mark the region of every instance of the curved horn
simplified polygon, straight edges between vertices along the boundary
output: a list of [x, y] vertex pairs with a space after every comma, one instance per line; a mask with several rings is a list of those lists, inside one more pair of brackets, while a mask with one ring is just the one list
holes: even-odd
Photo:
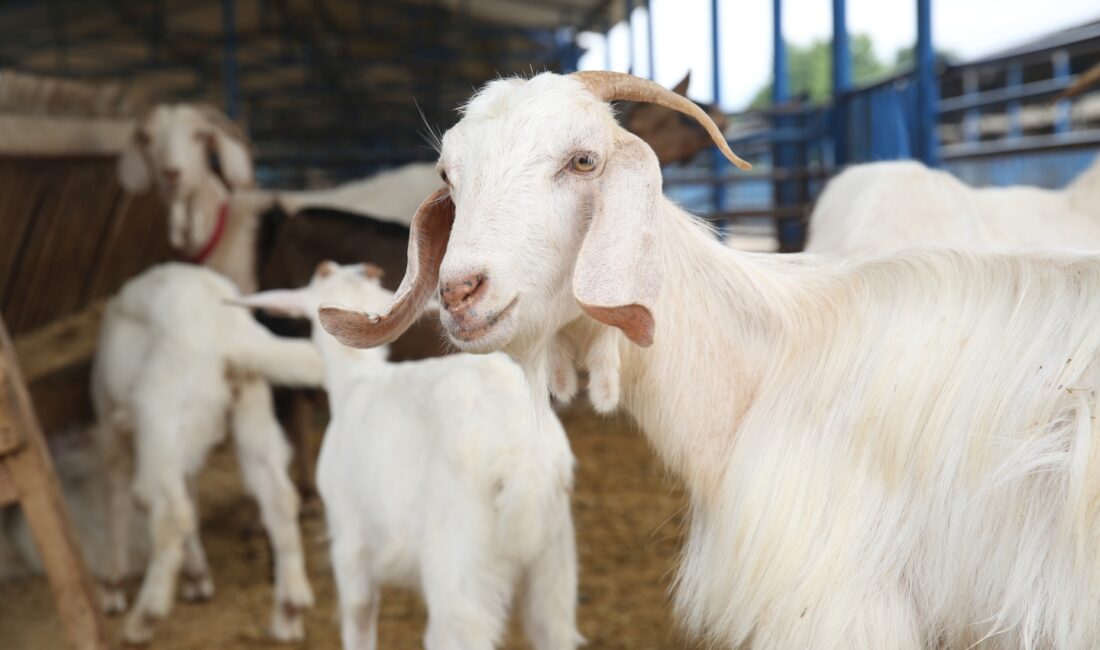
[[1085, 72], [1080, 74], [1076, 81], [1056, 97], [1053, 102], [1064, 100], [1075, 96], [1083, 92], [1094, 84], [1100, 82], [1100, 64], [1097, 64]]
[[628, 74], [608, 71], [583, 71], [572, 73], [570, 77], [580, 81], [588, 91], [603, 101], [619, 100], [652, 103], [674, 110], [692, 117], [707, 131], [711, 138], [729, 161], [742, 170], [751, 170], [751, 164], [738, 157], [730, 148], [721, 131], [706, 112], [689, 99], [665, 88], [657, 83]]

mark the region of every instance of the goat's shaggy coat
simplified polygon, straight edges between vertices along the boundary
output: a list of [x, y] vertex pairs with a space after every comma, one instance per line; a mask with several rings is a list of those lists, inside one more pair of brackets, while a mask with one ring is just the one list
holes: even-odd
[[[569, 650], [580, 640], [575, 624], [577, 568], [569, 500], [573, 460], [565, 434], [556, 417], [537, 418], [527, 399], [527, 389], [521, 369], [503, 354], [484, 356], [458, 355], [407, 363], [388, 363], [386, 349], [351, 350], [333, 339], [315, 321], [314, 340], [323, 355], [332, 415], [318, 462], [318, 486], [326, 507], [335, 576], [339, 590], [344, 648], [375, 648], [381, 586], [391, 583], [420, 588], [428, 605], [429, 623], [425, 644], [428, 649], [488, 649], [499, 645], [515, 590], [520, 585], [525, 627], [536, 650]], [[265, 292], [244, 298], [241, 303], [296, 317], [315, 317], [321, 301], [384, 308], [394, 295], [380, 286], [374, 267], [342, 267], [323, 263], [308, 288]]]
[[[468, 336], [469, 320], [444, 311], [442, 320], [456, 346], [471, 350], [505, 349], [521, 360], [534, 384], [545, 383], [549, 343], [563, 333], [586, 353], [612, 323], [637, 344], [619, 336], [621, 397], [662, 458], [685, 480], [691, 495], [691, 527], [678, 580], [676, 606], [687, 627], [726, 646], [775, 649], [1088, 648], [1100, 646], [1100, 447], [1097, 443], [1097, 392], [1100, 388], [1100, 258], [1079, 256], [999, 256], [928, 250], [853, 263], [802, 255], [776, 257], [730, 251], [660, 193], [660, 175], [652, 151], [618, 128], [586, 78], [543, 75], [491, 83], [468, 104], [464, 118], [444, 137], [440, 164], [452, 179], [448, 191], [425, 203], [414, 222], [414, 260], [391, 313], [378, 318], [335, 307], [322, 308], [322, 323], [348, 343], [369, 345], [390, 339], [438, 283], [448, 287], [474, 270], [484, 285], [474, 306], [486, 321], [478, 336]], [[602, 162], [591, 172], [569, 166], [577, 151]]]

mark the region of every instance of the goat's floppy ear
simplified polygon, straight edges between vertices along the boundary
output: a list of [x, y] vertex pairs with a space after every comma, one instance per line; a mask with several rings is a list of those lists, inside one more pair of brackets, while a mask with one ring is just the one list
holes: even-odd
[[660, 274], [651, 257], [654, 236], [652, 229], [657, 200], [662, 188], [659, 164], [652, 150], [634, 135], [622, 132], [619, 144], [606, 162], [598, 190], [594, 192], [591, 219], [574, 268], [573, 293], [582, 309], [595, 320], [620, 329], [637, 345], [647, 347], [652, 344], [655, 330], [654, 307], [659, 290]]
[[248, 187], [254, 184], [254, 174], [251, 149], [248, 143], [248, 136], [242, 127], [231, 119], [223, 112], [212, 105], [200, 103], [193, 106], [204, 118], [211, 131], [212, 145], [217, 155], [221, 173], [227, 183], [234, 188]]
[[395, 294], [394, 303], [385, 315], [377, 315], [344, 307], [323, 305], [320, 310], [320, 322], [325, 329], [344, 345], [360, 348], [375, 347], [395, 340], [417, 320], [437, 290], [439, 269], [446, 251], [455, 215], [455, 208], [447, 189], [441, 189], [429, 196], [419, 207], [411, 223], [406, 273]]
[[308, 318], [310, 309], [304, 290], [281, 289], [261, 292], [225, 301], [227, 304], [265, 311], [274, 315], [296, 318]]
[[134, 138], [121, 153], [117, 161], [117, 173], [120, 184], [128, 193], [140, 193], [146, 191], [151, 183], [151, 174], [146, 155], [140, 143]]
[[248, 187], [254, 184], [254, 174], [251, 154], [246, 144], [220, 128], [216, 128], [213, 133], [214, 146], [218, 157], [222, 175], [230, 186], [236, 188]]

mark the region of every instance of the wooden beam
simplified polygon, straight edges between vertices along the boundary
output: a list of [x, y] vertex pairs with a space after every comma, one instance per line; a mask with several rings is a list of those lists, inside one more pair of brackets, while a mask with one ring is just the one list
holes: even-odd
[[44, 439], [14, 355], [14, 350], [2, 320], [0, 318], [0, 375], [5, 379], [0, 386], [0, 400], [5, 403], [3, 424], [18, 429], [26, 443], [18, 449], [0, 456], [3, 478], [9, 484], [0, 496], [10, 498], [17, 495], [46, 573], [60, 616], [71, 646], [75, 650], [105, 650], [109, 647], [96, 593], [76, 539]]
[[26, 382], [30, 383], [71, 366], [88, 361], [93, 357], [98, 340], [100, 321], [107, 300], [99, 300], [80, 312], [17, 338], [13, 344]]

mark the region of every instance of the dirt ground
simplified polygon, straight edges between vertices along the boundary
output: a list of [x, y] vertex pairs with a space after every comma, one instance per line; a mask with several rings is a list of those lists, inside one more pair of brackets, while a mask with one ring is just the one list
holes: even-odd
[[[680, 543], [684, 502], [681, 488], [662, 470], [640, 434], [626, 419], [597, 417], [582, 400], [562, 416], [578, 461], [573, 506], [581, 563], [579, 625], [591, 648], [669, 649], [690, 647], [676, 631], [669, 609], [668, 589]], [[202, 533], [217, 590], [211, 601], [195, 604], [180, 602], [159, 628], [151, 648], [169, 650], [249, 649], [275, 647], [310, 649], [340, 648], [334, 589], [324, 538], [324, 522], [319, 502], [308, 503], [302, 518], [309, 570], [318, 604], [307, 616], [307, 639], [302, 643], [280, 646], [264, 637], [271, 606], [271, 559], [255, 504], [243, 493], [230, 446], [217, 451], [201, 479]], [[0, 650], [51, 650], [66, 647], [44, 578], [0, 583]], [[380, 622], [380, 648], [420, 648], [426, 613], [417, 594], [389, 589], [384, 593]], [[529, 647], [514, 623], [505, 648]], [[121, 618], [109, 619], [111, 638], [118, 639]], [[127, 587], [131, 600], [139, 584], [135, 579]]]

